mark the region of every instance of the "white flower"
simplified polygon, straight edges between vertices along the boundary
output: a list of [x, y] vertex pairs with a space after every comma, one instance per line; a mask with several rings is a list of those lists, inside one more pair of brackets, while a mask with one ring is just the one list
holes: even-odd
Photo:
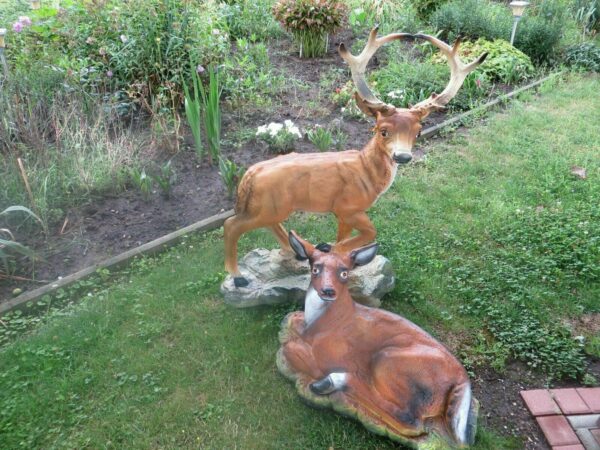
[[289, 128], [288, 127], [288, 132], [295, 135], [300, 138], [301, 136], [301, 134], [299, 129], [297, 126], [293, 126]]
[[275, 137], [283, 128], [283, 124], [279, 123], [277, 123], [271, 122], [268, 127], [270, 135], [273, 137]]
[[212, 34], [214, 35], [218, 35], [220, 34], [220, 30], [215, 28], [216, 29], [212, 29]]
[[258, 136], [262, 134], [266, 134], [267, 132], [267, 126], [265, 125], [261, 125], [263, 126], [259, 126], [257, 129], [256, 135]]
[[294, 123], [290, 120], [285, 120], [284, 123], [287, 128], [290, 128], [294, 126]]

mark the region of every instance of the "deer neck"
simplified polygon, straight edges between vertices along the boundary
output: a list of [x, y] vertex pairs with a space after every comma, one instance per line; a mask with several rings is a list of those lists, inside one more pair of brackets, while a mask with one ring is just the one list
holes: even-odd
[[370, 180], [377, 199], [390, 187], [396, 175], [398, 164], [392, 160], [385, 150], [381, 149], [374, 138], [372, 138], [361, 153], [362, 162], [367, 176]]
[[354, 302], [348, 292], [340, 292], [337, 299], [333, 302], [323, 301], [316, 291], [311, 285], [307, 292], [305, 300], [305, 316], [304, 316], [306, 327], [312, 331], [317, 331], [334, 327], [338, 324], [350, 318], [354, 312]]

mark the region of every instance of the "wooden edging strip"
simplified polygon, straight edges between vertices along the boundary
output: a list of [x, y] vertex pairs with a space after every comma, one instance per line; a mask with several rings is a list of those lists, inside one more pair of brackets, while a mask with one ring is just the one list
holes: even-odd
[[440, 132], [444, 128], [453, 124], [459, 124], [466, 118], [488, 109], [513, 97], [524, 91], [537, 87], [545, 82], [558, 75], [562, 72], [556, 72], [544, 78], [531, 83], [506, 94], [504, 94], [485, 104], [449, 119], [441, 123], [428, 128], [422, 131], [421, 138], [429, 138]]
[[[136, 256], [147, 255], [157, 253], [176, 243], [184, 236], [191, 233], [210, 230], [220, 227], [226, 219], [234, 214], [234, 210], [229, 210], [210, 217], [123, 253], [95, 264], [56, 281], [34, 290], [26, 292], [12, 299], [0, 303], [0, 315], [23, 306], [29, 302], [35, 303], [43, 296], [72, 284], [94, 273], [99, 269], [114, 268], [123, 265]], [[561, 73], [557, 72], [497, 98], [483, 105], [468, 111], [422, 131], [421, 138], [428, 138], [433, 136], [449, 125], [460, 123], [466, 118], [501, 103], [522, 92], [536, 87], [540, 85]]]
[[5, 313], [14, 309], [21, 307], [29, 302], [35, 303], [43, 296], [52, 292], [60, 288], [66, 287], [94, 273], [100, 269], [115, 268], [125, 264], [134, 257], [144, 255], [151, 255], [175, 244], [184, 236], [195, 232], [206, 231], [220, 227], [228, 217], [234, 215], [234, 210], [229, 210], [195, 223], [135, 248], [90, 266], [79, 271], [34, 290], [26, 292], [10, 300], [0, 303], [0, 316]]

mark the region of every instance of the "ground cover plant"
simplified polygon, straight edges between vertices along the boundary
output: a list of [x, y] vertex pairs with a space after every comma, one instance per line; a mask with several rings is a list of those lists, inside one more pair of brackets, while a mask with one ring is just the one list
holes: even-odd
[[[54, 447], [128, 447], [229, 448], [244, 442], [244, 448], [397, 448], [393, 443], [374, 436], [354, 423], [331, 413], [308, 408], [299, 401], [292, 386], [276, 372], [274, 361], [280, 320], [296, 305], [239, 311], [224, 306], [217, 288], [224, 276], [221, 231], [189, 239], [160, 257], [142, 259], [120, 274], [101, 273], [72, 291], [61, 291], [42, 305], [48, 316], [4, 315], [0, 335], [0, 439], [11, 448]], [[431, 146], [425, 160], [406, 169], [370, 212], [378, 232], [383, 254], [391, 259], [399, 281], [382, 305], [407, 317], [449, 344], [467, 366], [476, 382], [482, 363], [503, 370], [515, 357], [555, 382], [558, 377], [582, 377], [588, 366], [584, 351], [594, 352], [598, 342], [588, 331], [571, 329], [571, 320], [600, 313], [600, 272], [600, 212], [598, 204], [600, 167], [595, 152], [600, 144], [599, 124], [587, 119], [600, 111], [600, 99], [595, 94], [598, 77], [574, 77], [543, 87], [541, 98], [519, 101], [480, 127]], [[331, 240], [336, 236], [332, 218], [298, 214], [289, 225], [313, 241]], [[523, 437], [500, 436], [483, 423], [475, 449], [523, 449]], [[242, 251], [276, 244], [268, 231], [256, 231], [241, 241]], [[573, 167], [586, 168], [586, 179], [572, 172]], [[35, 333], [23, 336], [22, 331], [37, 322]], [[492, 407], [482, 400], [482, 418]], [[54, 310], [61, 302], [72, 306]]]

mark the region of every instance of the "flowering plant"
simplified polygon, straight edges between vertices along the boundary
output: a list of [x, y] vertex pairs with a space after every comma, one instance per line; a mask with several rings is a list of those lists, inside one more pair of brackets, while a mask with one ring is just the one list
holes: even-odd
[[290, 120], [286, 120], [282, 125], [282, 123], [272, 122], [267, 125], [262, 125], [257, 128], [256, 137], [262, 140], [268, 144], [271, 151], [278, 153], [289, 153], [294, 147], [295, 140], [302, 138], [302, 134], [297, 126]]

